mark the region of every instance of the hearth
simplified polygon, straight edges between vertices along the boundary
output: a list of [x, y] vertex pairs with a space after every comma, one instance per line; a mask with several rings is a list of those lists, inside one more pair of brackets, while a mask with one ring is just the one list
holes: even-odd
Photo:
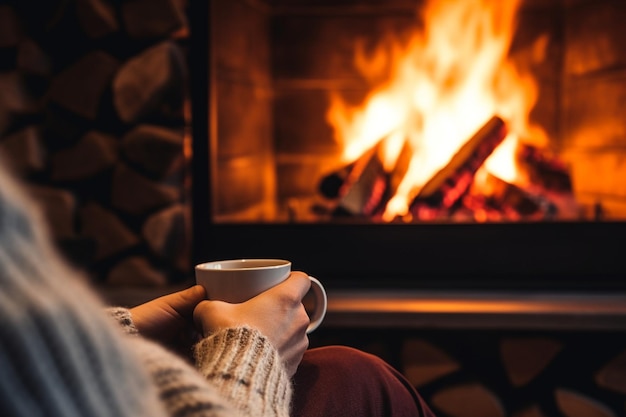
[[[462, 143], [495, 119], [523, 139], [517, 154], [545, 164], [518, 180], [483, 169], [482, 163], [471, 170], [455, 169], [471, 165], [476, 159], [460, 156], [436, 166], [406, 197], [412, 209], [389, 214], [385, 207], [398, 183], [399, 162], [392, 171], [385, 171], [380, 160], [366, 158], [368, 152], [346, 159], [345, 133], [329, 114], [332, 102], [365, 110], [377, 77], [364, 75], [353, 59], [358, 44], [372, 55], [390, 35], [400, 43], [428, 25], [421, 11], [429, 2], [409, 0], [367, 1], [288, 1], [217, 0], [190, 4], [193, 147], [194, 260], [264, 256], [293, 259], [294, 267], [318, 276], [330, 287], [585, 290], [624, 289], [626, 269], [618, 242], [626, 230], [626, 179], [622, 165], [626, 149], [623, 123], [618, 114], [626, 89], [626, 72], [620, 47], [619, 17], [626, 15], [626, 6], [609, 0], [601, 2], [523, 1], [515, 15], [519, 20], [506, 55], [522, 75], [532, 76], [533, 87], [524, 84], [515, 88], [534, 91], [527, 117], [519, 108], [514, 117], [494, 105], [466, 127]], [[345, 205], [345, 180], [357, 160], [364, 164], [371, 177], [361, 176], [356, 191], [362, 194]], [[442, 184], [451, 184], [456, 197], [448, 206], [431, 206], [432, 199], [419, 200], [420, 191], [432, 186], [442, 201]], [[492, 178], [504, 192], [488, 194], [478, 186], [477, 176]], [[351, 122], [354, 129], [355, 114], [346, 111], [336, 118]], [[393, 135], [384, 129], [373, 139], [382, 142]], [[510, 139], [497, 136], [494, 148]], [[460, 113], [473, 113], [479, 106], [477, 95], [474, 107]], [[377, 153], [378, 142], [363, 147]], [[328, 193], [328, 180], [335, 180], [333, 192]], [[459, 145], [445, 158], [460, 154]], [[457, 173], [472, 171], [469, 180]]]

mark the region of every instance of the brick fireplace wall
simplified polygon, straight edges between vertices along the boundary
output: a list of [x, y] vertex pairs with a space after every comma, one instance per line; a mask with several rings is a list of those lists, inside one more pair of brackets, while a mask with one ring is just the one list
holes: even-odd
[[561, 96], [560, 135], [560, 149], [570, 159], [576, 161], [572, 173], [579, 200], [588, 205], [597, 205], [609, 215], [615, 215], [623, 220], [626, 207], [626, 124], [622, 115], [626, 101], [626, 52], [623, 46], [625, 37], [622, 24], [626, 15], [626, 5], [619, 1], [606, 0], [602, 1], [575, 1], [565, 9], [564, 30], [563, 80]]

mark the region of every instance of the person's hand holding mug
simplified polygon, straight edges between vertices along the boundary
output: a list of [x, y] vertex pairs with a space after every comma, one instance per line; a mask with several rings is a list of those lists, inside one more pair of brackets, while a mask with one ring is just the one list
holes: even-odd
[[[255, 328], [269, 339], [283, 359], [288, 373], [293, 376], [308, 345], [307, 334], [319, 326], [325, 314], [327, 303], [325, 290], [319, 281], [302, 272], [291, 272], [291, 263], [283, 260], [261, 259], [263, 260], [239, 260], [210, 262], [196, 266], [196, 281], [206, 289], [207, 300], [200, 302], [194, 311], [194, 318], [198, 327], [206, 335], [220, 329], [245, 325]], [[315, 306], [309, 318], [302, 302], [303, 298], [311, 290], [314, 296]]]
[[198, 334], [193, 319], [193, 312], [198, 303], [204, 300], [206, 296], [204, 288], [198, 284], [189, 288], [153, 299], [130, 309], [133, 321], [140, 334], [157, 341], [185, 357], [189, 356], [191, 352], [190, 346], [197, 341]]

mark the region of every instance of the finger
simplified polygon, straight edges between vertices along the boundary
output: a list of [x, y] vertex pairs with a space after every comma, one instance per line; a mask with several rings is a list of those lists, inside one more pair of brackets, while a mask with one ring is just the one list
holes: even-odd
[[274, 287], [278, 291], [286, 291], [290, 294], [292, 294], [300, 301], [302, 300], [309, 290], [311, 285], [311, 282], [306, 273], [299, 271], [293, 271], [288, 278]]
[[204, 288], [199, 285], [195, 285], [184, 290], [160, 297], [159, 301], [164, 303], [169, 306], [179, 314], [185, 316], [191, 314], [196, 305], [206, 298], [206, 294]]
[[197, 329], [205, 336], [206, 336], [217, 330], [230, 327], [234, 327], [243, 323], [237, 323], [236, 315], [232, 310], [233, 305], [222, 301], [202, 300], [193, 311], [193, 318]]

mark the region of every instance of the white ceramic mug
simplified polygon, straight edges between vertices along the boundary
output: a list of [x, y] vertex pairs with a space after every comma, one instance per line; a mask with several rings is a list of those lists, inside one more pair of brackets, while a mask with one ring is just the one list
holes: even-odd
[[[241, 303], [280, 283], [288, 277], [291, 271], [291, 261], [279, 259], [237, 259], [231, 260], [211, 261], [195, 265], [195, 275], [197, 284], [201, 285], [205, 288], [208, 299], [225, 301], [231, 303]], [[316, 278], [308, 276], [311, 281], [311, 291], [314, 301], [312, 311], [308, 311], [310, 318], [310, 324], [307, 330], [308, 334], [319, 326], [324, 318], [327, 308], [327, 296], [323, 286]]]

